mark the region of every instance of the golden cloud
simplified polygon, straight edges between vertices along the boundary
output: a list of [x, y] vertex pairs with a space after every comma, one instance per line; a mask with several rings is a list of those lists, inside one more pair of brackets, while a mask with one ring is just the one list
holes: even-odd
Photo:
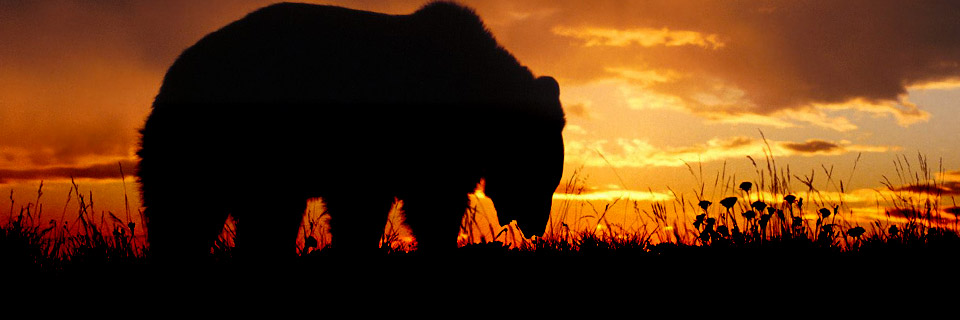
[[747, 124], [761, 126], [767, 126], [780, 129], [785, 128], [793, 128], [799, 126], [795, 124], [777, 117], [747, 113], [738, 113], [732, 114], [720, 112], [710, 112], [701, 114], [711, 123], [732, 124]]
[[851, 152], [873, 152], [880, 153], [900, 149], [892, 146], [860, 145], [843, 140], [836, 142], [814, 139], [803, 142], [779, 141], [766, 141], [745, 137], [731, 137], [727, 138], [714, 138], [702, 144], [682, 147], [659, 148], [642, 139], [595, 140], [591, 141], [572, 139], [566, 143], [566, 162], [572, 164], [578, 164], [590, 167], [633, 167], [637, 168], [648, 167], [681, 167], [687, 163], [715, 161], [740, 158], [748, 156], [761, 157], [765, 154], [778, 157], [827, 155], [838, 155]]
[[826, 110], [854, 110], [869, 113], [878, 116], [893, 116], [897, 121], [900, 126], [905, 127], [916, 123], [928, 121], [931, 116], [929, 112], [922, 110], [916, 105], [908, 100], [907, 95], [901, 95], [898, 101], [883, 101], [871, 102], [861, 98], [854, 99], [843, 103], [827, 104], [813, 104], [817, 109]]
[[699, 32], [686, 30], [671, 30], [665, 27], [660, 29], [648, 28], [640, 28], [621, 30], [610, 28], [586, 27], [573, 27], [557, 26], [552, 29], [553, 34], [579, 39], [584, 41], [583, 45], [588, 47], [597, 46], [607, 46], [624, 47], [632, 45], [637, 45], [643, 47], [665, 46], [669, 47], [678, 46], [695, 46], [714, 50], [724, 46], [717, 34], [704, 34]]
[[554, 193], [553, 200], [592, 201], [602, 201], [611, 202], [617, 200], [644, 201], [669, 201], [675, 199], [671, 193], [647, 191], [623, 190], [606, 190], [602, 191], [594, 191], [577, 194], [559, 193]]
[[948, 90], [960, 88], [960, 77], [953, 77], [949, 78], [931, 81], [911, 85], [908, 89], [915, 90]]

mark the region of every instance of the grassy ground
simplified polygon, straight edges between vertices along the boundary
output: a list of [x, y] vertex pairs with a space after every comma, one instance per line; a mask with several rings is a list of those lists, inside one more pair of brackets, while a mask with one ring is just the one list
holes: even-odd
[[[499, 270], [502, 263], [518, 263], [542, 270], [557, 264], [575, 267], [555, 272], [592, 272], [598, 264], [643, 271], [658, 266], [674, 270], [698, 270], [711, 267], [738, 273], [738, 269], [762, 270], [771, 265], [790, 265], [797, 270], [813, 270], [855, 265], [860, 268], [953, 258], [960, 252], [960, 238], [957, 233], [958, 207], [941, 208], [940, 194], [933, 192], [903, 192], [908, 185], [913, 190], [940, 190], [944, 182], [937, 180], [937, 172], [927, 167], [925, 158], [919, 157], [920, 168], [915, 172], [907, 171], [910, 161], [898, 159], [898, 176], [883, 182], [892, 195], [885, 202], [885, 211], [897, 213], [899, 219], [866, 223], [849, 218], [849, 209], [842, 198], [831, 200], [821, 197], [811, 178], [791, 175], [788, 168], [780, 169], [772, 158], [768, 158], [765, 165], [757, 165], [757, 178], [752, 181], [737, 181], [721, 173], [714, 179], [705, 178], [694, 166], [689, 166], [691, 174], [706, 187], [705, 180], [714, 180], [713, 189], [721, 190], [717, 199], [707, 199], [703, 187], [694, 200], [678, 196], [672, 203], [654, 202], [647, 209], [632, 204], [643, 225], [631, 229], [605, 220], [605, 209], [586, 215], [590, 223], [580, 224], [584, 217], [571, 216], [582, 203], [566, 202], [560, 204], [545, 237], [534, 240], [524, 239], [511, 226], [491, 237], [475, 236], [484, 227], [489, 234], [496, 230], [477, 222], [475, 209], [465, 216], [460, 248], [444, 261], [460, 265], [488, 266], [490, 270]], [[96, 215], [81, 193], [76, 192], [78, 217], [75, 221], [42, 220], [41, 185], [36, 202], [10, 209], [8, 221], [0, 224], [0, 256], [5, 272], [30, 272], [68, 274], [96, 270], [125, 273], [151, 269], [149, 247], [142, 236], [135, 236], [138, 227], [109, 212]], [[355, 262], [339, 262], [324, 255], [321, 215], [306, 220], [302, 235], [303, 251], [296, 265], [313, 268], [316, 264], [350, 271]], [[424, 258], [411, 251], [411, 245], [389, 227], [383, 238], [385, 254], [373, 263], [387, 262], [394, 267], [422, 270]], [[223, 238], [211, 249], [220, 266], [231, 266], [231, 239], [234, 230], [228, 224]], [[566, 185], [567, 193], [583, 192], [583, 182], [574, 175]], [[843, 194], [844, 183], [831, 177], [831, 170], [823, 167], [827, 182]], [[793, 192], [791, 179], [800, 180], [807, 190]]]

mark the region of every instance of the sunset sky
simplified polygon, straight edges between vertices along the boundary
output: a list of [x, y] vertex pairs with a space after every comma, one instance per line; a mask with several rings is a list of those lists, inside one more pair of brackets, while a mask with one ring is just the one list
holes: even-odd
[[[883, 176], [896, 177], [894, 162], [902, 154], [917, 170], [917, 153], [928, 157], [934, 170], [940, 170], [946, 199], [960, 193], [960, 1], [534, 1], [459, 1], [474, 8], [498, 41], [536, 74], [556, 77], [569, 124], [565, 130], [566, 160], [564, 182], [578, 167], [586, 178], [587, 192], [572, 199], [672, 200], [670, 189], [692, 196], [699, 183], [685, 163], [696, 169], [702, 164], [710, 201], [728, 196], [712, 189], [714, 176], [724, 169], [738, 181], [758, 178], [748, 156], [765, 166], [761, 131], [778, 163], [802, 178], [814, 171], [816, 186], [830, 192], [823, 169], [833, 167], [836, 179], [843, 180], [854, 212], [873, 217]], [[39, 180], [44, 180], [43, 211], [59, 218], [66, 199], [70, 176], [74, 176], [84, 194], [93, 193], [96, 209], [124, 213], [118, 161], [127, 175], [126, 189], [136, 206], [138, 189], [133, 176], [138, 128], [142, 125], [165, 72], [180, 52], [208, 33], [272, 1], [13, 1], [0, 1], [0, 213], [7, 216], [10, 189], [17, 205], [36, 200]], [[409, 14], [426, 2], [419, 1], [338, 1], [316, 2], [394, 14]], [[807, 190], [797, 181], [796, 191]]]

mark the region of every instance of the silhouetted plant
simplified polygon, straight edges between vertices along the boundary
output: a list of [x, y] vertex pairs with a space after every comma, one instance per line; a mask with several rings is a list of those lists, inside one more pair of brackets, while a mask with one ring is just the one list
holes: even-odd
[[726, 209], [728, 212], [735, 205], [738, 199], [737, 197], [728, 197], [720, 201], [721, 205], [723, 205]]
[[[704, 243], [710, 242], [712, 240], [717, 240], [722, 236], [716, 231], [714, 229], [716, 222], [716, 218], [706, 218], [705, 221], [704, 230], [700, 232], [699, 239]], [[725, 229], [724, 225], [716, 228], [719, 230], [721, 228]]]
[[717, 232], [724, 237], [728, 237], [731, 235], [727, 226], [718, 226], [717, 228]]
[[766, 229], [771, 216], [770, 214], [762, 214], [758, 222], [760, 227], [761, 237], [764, 238], [766, 237]]
[[858, 227], [850, 228], [847, 232], [848, 235], [856, 238], [860, 238], [866, 231], [863, 227], [857, 226]]
[[795, 203], [796, 197], [793, 195], [788, 195], [784, 197], [784, 201], [786, 201], [789, 205], [793, 205], [794, 201]]
[[740, 245], [744, 244], [746, 240], [744, 235], [741, 231], [738, 226], [735, 225], [732, 229], [731, 234], [731, 236], [733, 243]]
[[705, 214], [700, 214], [695, 217], [695, 221], [693, 223], [696, 229], [699, 230], [700, 230], [701, 226], [704, 222], [704, 221], [706, 214], [704, 213]]
[[758, 211], [758, 212], [762, 212], [767, 208], [767, 204], [761, 201], [756, 201], [751, 204], [751, 207]]
[[[649, 214], [652, 229], [660, 231], [659, 243], [651, 243], [651, 235], [659, 231], [645, 232], [646, 226], [627, 232], [623, 226], [604, 222], [602, 231], [584, 232], [560, 219], [554, 222], [566, 231], [511, 247], [504, 247], [503, 242], [488, 242], [477, 246], [501, 253], [531, 251], [537, 254], [576, 254], [601, 255], [616, 252], [654, 252], [654, 247], [667, 248], [683, 247], [754, 248], [759, 245], [768, 248], [793, 248], [855, 252], [891, 248], [959, 248], [960, 242], [956, 232], [934, 224], [928, 218], [931, 214], [916, 210], [904, 212], [907, 221], [886, 222], [876, 221], [866, 228], [842, 220], [848, 216], [839, 214], [841, 205], [827, 203], [813, 195], [806, 195], [817, 208], [816, 229], [812, 229], [813, 220], [804, 220], [802, 215], [793, 215], [793, 206], [802, 207], [802, 199], [788, 194], [783, 201], [755, 201], [738, 214], [729, 214], [738, 204], [738, 197], [726, 197], [720, 202], [728, 214], [708, 218], [711, 202], [705, 199], [695, 202], [677, 201], [696, 213], [692, 223], [696, 231], [670, 239], [662, 235], [665, 229], [689, 231], [690, 224], [682, 220], [675, 224], [667, 222], [664, 205], [658, 203]], [[72, 190], [78, 209], [78, 218], [71, 221], [48, 220], [41, 223], [37, 213], [39, 203], [24, 206], [18, 215], [12, 207], [7, 223], [0, 226], [0, 253], [5, 265], [25, 262], [43, 270], [61, 270], [71, 265], [109, 263], [142, 259], [147, 249], [134, 232], [136, 225], [109, 214], [114, 224], [93, 222], [89, 195], [81, 197]], [[304, 252], [323, 248], [325, 240], [305, 231], [303, 239]], [[384, 233], [384, 245], [400, 241], [396, 234]], [[960, 214], [960, 206], [936, 210], [945, 214]], [[312, 229], [321, 228], [319, 219], [306, 221]], [[230, 246], [224, 243], [223, 256], [230, 258]], [[739, 226], [735, 223], [741, 215], [748, 222]], [[894, 207], [887, 210], [890, 214], [902, 214]], [[788, 192], [778, 193], [770, 192], [775, 198]], [[769, 191], [760, 187], [756, 194]], [[787, 219], [785, 210], [790, 210], [791, 216]], [[604, 214], [600, 211], [594, 219]]]
[[792, 227], [793, 229], [794, 235], [797, 236], [802, 235], [804, 227], [803, 226], [803, 219], [800, 217], [793, 217]]
[[706, 200], [701, 200], [703, 201], [699, 201], [698, 206], [706, 213], [709, 207], [712, 203], [711, 202]]
[[817, 239], [821, 246], [832, 246], [834, 242], [835, 236], [836, 238], [835, 230], [838, 226], [834, 224], [826, 224], [822, 226]]
[[825, 219], [831, 215], [831, 211], [830, 210], [825, 208], [818, 209], [821, 216], [821, 218]]

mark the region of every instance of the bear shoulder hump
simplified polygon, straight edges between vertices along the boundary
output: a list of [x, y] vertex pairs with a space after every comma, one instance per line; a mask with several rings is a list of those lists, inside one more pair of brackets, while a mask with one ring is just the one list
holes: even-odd
[[466, 31], [483, 34], [489, 34], [483, 22], [473, 9], [453, 2], [443, 1], [436, 1], [427, 4], [412, 14], [413, 17], [421, 21], [427, 22], [440, 30], [453, 30]]

